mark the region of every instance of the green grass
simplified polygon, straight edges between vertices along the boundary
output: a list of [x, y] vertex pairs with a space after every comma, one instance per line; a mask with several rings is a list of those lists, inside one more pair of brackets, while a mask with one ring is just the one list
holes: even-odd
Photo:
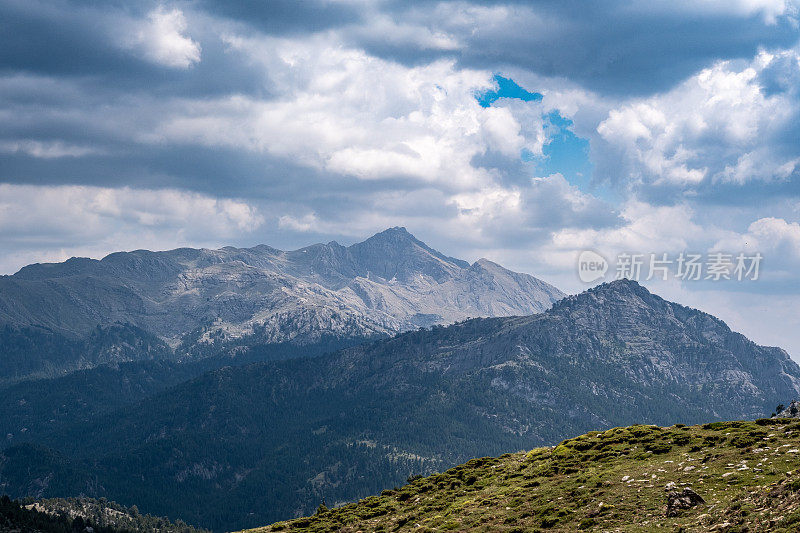
[[[475, 459], [434, 476], [413, 479], [408, 485], [334, 509], [321, 508], [315, 516], [277, 523], [250, 531], [259, 533], [270, 531], [479, 531], [613, 531], [636, 532], [719, 531], [723, 532], [766, 531], [799, 531], [800, 521], [800, 421], [767, 419], [754, 422], [727, 422], [688, 427], [633, 426], [585, 434], [554, 446], [492, 458]], [[667, 483], [674, 483], [678, 490], [689, 485], [706, 500], [706, 504], [682, 512], [678, 517], [665, 517]]]

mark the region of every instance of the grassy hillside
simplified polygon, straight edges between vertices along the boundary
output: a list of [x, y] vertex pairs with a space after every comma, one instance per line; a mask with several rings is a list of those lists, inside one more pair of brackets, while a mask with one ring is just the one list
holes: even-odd
[[[720, 422], [697, 426], [633, 426], [586, 434], [549, 447], [492, 458], [475, 459], [437, 475], [412, 479], [403, 487], [335, 509], [320, 508], [315, 516], [282, 522], [251, 531], [426, 531], [564, 531], [587, 530], [618, 531], [799, 531], [800, 522], [800, 421], [763, 419], [755, 422]], [[667, 516], [668, 493], [680, 492], [690, 486], [706, 503], [677, 511], [675, 516]]]

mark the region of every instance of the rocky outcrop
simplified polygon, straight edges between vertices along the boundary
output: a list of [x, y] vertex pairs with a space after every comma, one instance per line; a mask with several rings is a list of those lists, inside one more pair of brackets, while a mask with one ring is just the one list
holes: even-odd
[[682, 511], [692, 508], [705, 503], [705, 500], [691, 488], [685, 487], [681, 492], [673, 490], [667, 493], [667, 503], [666, 516], [671, 517], [679, 516]]
[[800, 418], [800, 401], [794, 399], [788, 406], [782, 409], [777, 409], [777, 414], [772, 418]]

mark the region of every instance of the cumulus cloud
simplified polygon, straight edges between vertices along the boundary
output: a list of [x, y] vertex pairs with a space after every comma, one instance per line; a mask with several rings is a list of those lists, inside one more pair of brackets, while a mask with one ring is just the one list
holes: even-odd
[[452, 200], [458, 214], [454, 221], [452, 239], [461, 233], [461, 239], [474, 245], [489, 248], [517, 247], [531, 249], [549, 245], [553, 236], [560, 231], [591, 227], [600, 229], [613, 227], [620, 223], [619, 214], [611, 205], [570, 185], [562, 175], [555, 174], [547, 177], [533, 177], [526, 183], [505, 187], [497, 186], [454, 196]]
[[149, 13], [146, 20], [140, 23], [131, 40], [131, 45], [141, 50], [146, 58], [151, 61], [168, 67], [185, 69], [200, 61], [201, 57], [201, 45], [185, 34], [187, 27], [186, 17], [180, 9], [169, 9], [162, 5], [158, 7]]
[[489, 171], [471, 164], [474, 157], [490, 150], [518, 160], [522, 149], [540, 154], [543, 142], [541, 114], [528, 113], [523, 126], [511, 107], [482, 108], [475, 99], [475, 92], [492, 86], [491, 72], [457, 69], [453, 61], [439, 61], [411, 68], [374, 57], [359, 50], [339, 47], [336, 43], [286, 39], [249, 39], [231, 36], [227, 38], [231, 47], [248, 54], [254, 64], [266, 70], [280, 96], [264, 100], [242, 96], [213, 100], [179, 102], [152, 134], [145, 134], [141, 140], [155, 142], [187, 142], [269, 153], [335, 174], [348, 175], [366, 180], [408, 178], [426, 182], [439, 181], [454, 187], [487, 185], [494, 179]]
[[743, 233], [732, 232], [714, 244], [713, 249], [723, 252], [737, 251], [741, 250], [751, 254], [760, 253], [764, 259], [767, 280], [781, 282], [782, 290], [793, 292], [793, 288], [797, 285], [797, 275], [800, 270], [800, 224], [776, 217], [765, 217], [753, 221]]
[[684, 190], [695, 188], [701, 184], [718, 182], [742, 184], [756, 180], [762, 181], [785, 180], [794, 174], [800, 161], [800, 148], [796, 144], [786, 150], [788, 141], [796, 134], [794, 130], [800, 107], [796, 87], [766, 92], [762, 75], [774, 75], [774, 69], [780, 68], [784, 76], [792, 76], [800, 67], [796, 51], [786, 51], [776, 54], [764, 51], [746, 65], [724, 61], [702, 70], [669, 92], [640, 100], [612, 109], [596, 129], [602, 142], [598, 147], [600, 154], [605, 149], [609, 155], [607, 173], [611, 174], [621, 167], [622, 175], [610, 177], [646, 184], [673, 186]]
[[686, 203], [669, 206], [654, 206], [636, 199], [628, 200], [619, 212], [620, 224], [609, 228], [565, 228], [555, 232], [552, 241], [553, 261], [563, 267], [574, 267], [578, 253], [583, 250], [590, 249], [599, 251], [611, 261], [620, 253], [677, 253], [689, 250], [704, 250], [708, 245], [707, 234], [718, 230], [698, 225], [693, 208]]
[[301, 232], [315, 231], [319, 231], [317, 216], [313, 213], [308, 213], [301, 216], [288, 215], [290, 214], [279, 216], [278, 223], [279, 227]]
[[385, 48], [401, 49], [410, 47], [424, 51], [452, 52], [461, 48], [461, 43], [453, 34], [432, 28], [420, 21], [399, 21], [395, 17], [382, 13], [374, 13], [369, 18], [369, 24], [353, 24], [338, 31], [343, 36], [351, 40], [362, 43], [369, 43], [372, 49]]

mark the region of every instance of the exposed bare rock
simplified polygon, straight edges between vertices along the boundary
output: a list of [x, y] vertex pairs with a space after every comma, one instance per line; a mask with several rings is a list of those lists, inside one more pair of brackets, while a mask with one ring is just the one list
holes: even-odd
[[800, 401], [794, 399], [789, 405], [783, 409], [778, 409], [779, 412], [775, 415], [775, 418], [800, 418]]
[[705, 501], [702, 497], [689, 487], [685, 487], [681, 492], [676, 491], [672, 491], [667, 494], [667, 505], [666, 516], [671, 517], [677, 516], [684, 510], [689, 509], [705, 503]]

